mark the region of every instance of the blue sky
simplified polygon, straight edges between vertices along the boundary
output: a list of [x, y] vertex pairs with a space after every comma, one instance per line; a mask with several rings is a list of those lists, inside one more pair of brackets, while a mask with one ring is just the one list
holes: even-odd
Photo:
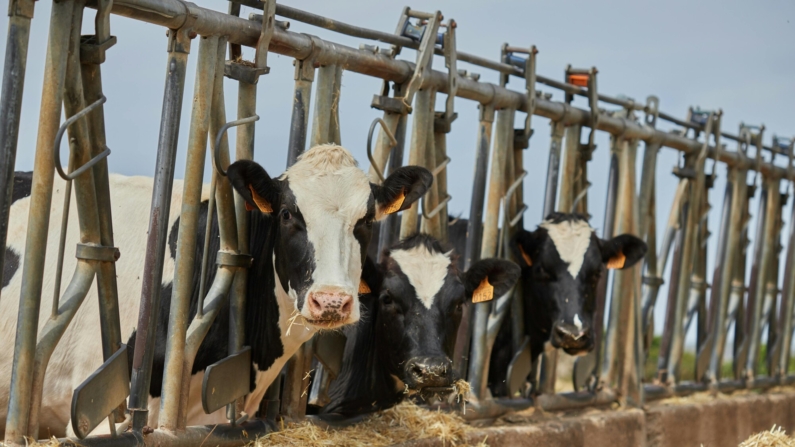
[[[784, 0], [753, 2], [722, 0], [649, 2], [639, 1], [436, 1], [411, 4], [419, 10], [441, 10], [447, 18], [456, 19], [458, 48], [463, 51], [496, 59], [503, 41], [518, 46], [538, 45], [538, 74], [562, 80], [566, 65], [599, 68], [599, 92], [626, 95], [642, 102], [650, 94], [660, 97], [660, 109], [683, 118], [689, 105], [724, 109], [723, 128], [735, 134], [740, 121], [768, 126], [767, 142], [772, 134], [795, 135], [795, 3]], [[112, 15], [111, 30], [119, 43], [109, 51], [103, 70], [108, 145], [113, 149], [108, 162], [113, 173], [153, 175], [166, 60], [165, 29]], [[277, 55], [270, 55], [271, 73], [259, 81], [256, 159], [274, 176], [285, 167], [293, 78], [292, 59]], [[29, 53], [17, 163], [17, 170], [32, 170], [50, 2], [37, 2]], [[451, 214], [468, 214], [478, 117], [476, 103], [459, 99], [455, 104], [459, 116], [448, 139]], [[340, 110], [342, 141], [366, 169], [365, 140], [370, 122], [381, 113], [369, 107], [371, 97], [380, 89], [380, 80], [345, 72]], [[284, 1], [288, 5], [361, 26], [392, 32], [403, 4], [395, 1], [310, 1]], [[525, 221], [529, 229], [540, 219], [549, 140], [549, 121], [535, 116], [535, 133], [524, 159], [529, 175], [525, 185], [525, 199], [529, 207]], [[609, 147], [607, 135], [600, 132], [590, 172], [592, 185], [589, 196], [593, 225], [599, 229], [603, 220]], [[658, 164], [658, 230], [662, 233], [676, 182], [670, 171], [679, 159], [672, 149], [662, 149]], [[176, 175], [183, 177], [197, 44], [189, 63]], [[292, 22], [290, 31], [309, 33], [356, 48], [363, 41]], [[718, 181], [710, 196], [714, 212], [711, 222], [715, 241], [726, 172], [721, 166]], [[226, 80], [227, 117], [235, 116], [236, 84]], [[498, 82], [498, 74], [459, 63], [459, 67], [482, 73], [481, 81]], [[198, 0], [200, 6], [226, 11], [227, 1]], [[513, 78], [508, 87], [522, 91], [523, 80]], [[554, 100], [562, 100], [562, 94], [539, 85], [542, 91], [552, 92]], [[83, 29], [92, 34], [92, 12]], [[7, 20], [0, 20], [0, 35], [6, 35]], [[414, 59], [413, 51], [406, 50], [400, 57]], [[443, 61], [437, 58], [433, 66], [444, 69]], [[587, 104], [581, 97], [574, 102], [584, 108]], [[244, 56], [250, 59], [254, 51], [247, 49]]]

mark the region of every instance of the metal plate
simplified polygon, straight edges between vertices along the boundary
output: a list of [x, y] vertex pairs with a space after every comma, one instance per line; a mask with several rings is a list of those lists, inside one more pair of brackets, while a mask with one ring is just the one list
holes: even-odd
[[573, 370], [573, 383], [575, 391], [581, 391], [587, 389], [589, 381], [593, 375], [596, 367], [596, 360], [597, 350], [593, 350], [586, 355], [576, 359]]
[[118, 350], [75, 390], [72, 400], [71, 415], [72, 426], [76, 435], [81, 439], [85, 437], [128, 397], [130, 389], [130, 382], [127, 351], [127, 346], [122, 344], [120, 349]]
[[244, 396], [250, 392], [251, 356], [250, 347], [244, 347], [241, 351], [226, 358], [206, 368], [202, 386], [202, 405], [205, 413], [210, 414], [239, 398]]
[[517, 393], [521, 391], [527, 381], [527, 378], [531, 371], [532, 367], [532, 361], [530, 347], [530, 341], [529, 337], [525, 337], [524, 341], [509, 365], [506, 380], [507, 380], [509, 396], [514, 398]]
[[345, 346], [347, 340], [346, 336], [338, 332], [323, 332], [315, 336], [315, 355], [325, 368], [330, 375], [332, 379], [336, 379], [341, 370], [343, 357]]

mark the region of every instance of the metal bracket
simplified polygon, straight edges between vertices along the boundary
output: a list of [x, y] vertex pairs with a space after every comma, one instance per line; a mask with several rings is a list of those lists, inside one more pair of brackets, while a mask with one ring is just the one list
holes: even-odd
[[[411, 113], [412, 109], [411, 105], [414, 95], [421, 87], [430, 70], [432, 59], [436, 45], [441, 43], [439, 38], [438, 31], [443, 17], [440, 11], [433, 13], [427, 13], [413, 10], [406, 8], [403, 13], [396, 33], [405, 37], [415, 38], [419, 37], [420, 41], [414, 72], [405, 89], [402, 96], [393, 98], [382, 95], [375, 95], [372, 102], [371, 107], [384, 111], [403, 115]], [[416, 18], [421, 20], [417, 26], [411, 25], [409, 19]], [[400, 51], [396, 49], [395, 54]]]
[[[537, 102], [536, 79], [536, 57], [538, 50], [534, 44], [529, 49], [509, 46], [508, 44], [504, 44], [502, 48], [502, 59], [503, 63], [512, 65], [523, 68], [524, 73], [526, 94], [527, 110], [523, 129], [514, 129], [514, 149], [527, 149], [529, 146], [529, 141], [533, 134], [533, 131], [531, 123]], [[503, 87], [508, 83], [509, 78], [509, 74], [500, 74], [500, 82]], [[523, 59], [515, 54], [525, 54], [528, 56]]]
[[242, 61], [242, 59], [234, 59], [225, 62], [224, 71], [224, 75], [232, 79], [252, 84], [256, 84], [260, 76], [269, 73], [270, 69], [267, 65], [267, 56], [269, 45], [275, 31], [275, 20], [276, 0], [263, 0], [263, 10], [260, 36], [258, 40], [253, 64]]
[[179, 29], [167, 31], [168, 40], [167, 51], [188, 54], [190, 51], [190, 41], [196, 37], [197, 33], [192, 30], [192, 26], [198, 20], [198, 13], [195, 9], [196, 5], [189, 2], [185, 2], [186, 9], [185, 20]]
[[127, 345], [122, 344], [120, 348], [91, 375], [75, 389], [72, 397], [71, 408], [71, 421], [73, 429], [78, 438], [83, 439], [100, 423], [110, 415], [112, 411], [122, 404], [130, 392], [130, 382], [127, 349]]
[[97, 0], [97, 11], [95, 21], [95, 35], [89, 35], [81, 36], [80, 53], [80, 59], [82, 63], [95, 65], [102, 64], [105, 60], [106, 50], [115, 45], [117, 41], [116, 37], [110, 35], [110, 22], [109, 18], [113, 4], [113, 0]]
[[646, 100], [645, 115], [645, 122], [649, 127], [655, 128], [656, 124], [659, 114], [659, 98], [653, 95], [649, 95]]
[[253, 115], [253, 116], [225, 123], [216, 135], [213, 158], [215, 169], [222, 176], [227, 176], [226, 170], [221, 167], [221, 153], [220, 149], [222, 137], [229, 128], [251, 123], [258, 121], [261, 118], [257, 115]]
[[218, 265], [225, 266], [246, 268], [250, 268], [253, 261], [253, 257], [249, 255], [239, 254], [228, 252], [220, 251], [217, 253], [216, 264]]
[[92, 158], [82, 166], [74, 170], [70, 173], [66, 174], [63, 169], [60, 157], [60, 147], [63, 135], [70, 125], [107, 101], [107, 98], [103, 95], [101, 98], [83, 109], [65, 121], [60, 127], [57, 133], [53, 148], [54, 164], [59, 176], [65, 180], [69, 181], [74, 179], [85, 172], [111, 153], [110, 149], [106, 146], [104, 151]]
[[251, 368], [251, 348], [246, 345], [240, 352], [231, 355], [211, 365], [206, 368], [202, 384], [202, 406], [205, 413], [209, 414], [242, 397], [249, 393]]
[[117, 247], [101, 246], [81, 244], [77, 244], [76, 249], [76, 258], [80, 259], [107, 262], [116, 262], [120, 257], [120, 252]]
[[454, 103], [458, 88], [458, 81], [459, 73], [457, 67], [457, 56], [455, 31], [457, 24], [453, 19], [449, 19], [447, 26], [447, 30], [443, 36], [443, 50], [445, 61], [445, 65], [448, 70], [447, 97], [444, 112], [436, 112], [434, 120], [434, 133], [450, 133], [452, 123], [459, 116], [454, 110]]

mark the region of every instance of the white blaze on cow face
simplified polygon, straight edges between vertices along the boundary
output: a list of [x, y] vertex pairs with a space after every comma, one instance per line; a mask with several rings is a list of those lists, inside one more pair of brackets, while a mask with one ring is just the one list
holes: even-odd
[[390, 258], [396, 262], [414, 288], [418, 298], [427, 309], [431, 309], [436, 295], [443, 286], [451, 262], [449, 253], [432, 253], [421, 243], [419, 246], [406, 250], [398, 250], [390, 252]]
[[[297, 205], [305, 221], [308, 241], [314, 250], [314, 270], [311, 275], [312, 285], [305, 292], [307, 298], [313, 294], [330, 294], [336, 296], [353, 298], [353, 305], [347, 320], [338, 322], [340, 325], [353, 323], [359, 320], [358, 287], [362, 270], [361, 245], [354, 235], [354, 225], [367, 214], [371, 190], [369, 180], [348, 151], [337, 145], [324, 145], [314, 147], [299, 158], [298, 162], [286, 171], [282, 178], [288, 181]], [[309, 300], [305, 299], [299, 312], [306, 318], [311, 319], [308, 307]]]
[[543, 221], [539, 226], [547, 230], [548, 235], [552, 240], [562, 261], [568, 264], [568, 271], [574, 279], [576, 278], [581, 269], [585, 255], [591, 242], [591, 237], [593, 230], [587, 222], [579, 220], [557, 222]]

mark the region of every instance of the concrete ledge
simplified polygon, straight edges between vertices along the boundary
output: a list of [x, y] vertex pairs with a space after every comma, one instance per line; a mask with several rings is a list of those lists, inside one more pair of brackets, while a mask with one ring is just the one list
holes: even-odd
[[[671, 399], [648, 405], [643, 409], [595, 410], [565, 415], [535, 414], [531, 411], [505, 417], [495, 422], [493, 426], [478, 428], [470, 432], [466, 440], [468, 445], [477, 445], [485, 440], [489, 446], [509, 446], [532, 447], [548, 446], [585, 447], [625, 446], [670, 447], [696, 446], [713, 447], [736, 446], [755, 433], [769, 429], [775, 424], [781, 426], [790, 434], [795, 433], [795, 390], [789, 388], [762, 394], [743, 394], [711, 396], [703, 395]], [[438, 440], [424, 440], [407, 444], [413, 447], [434, 447], [444, 445]]]

